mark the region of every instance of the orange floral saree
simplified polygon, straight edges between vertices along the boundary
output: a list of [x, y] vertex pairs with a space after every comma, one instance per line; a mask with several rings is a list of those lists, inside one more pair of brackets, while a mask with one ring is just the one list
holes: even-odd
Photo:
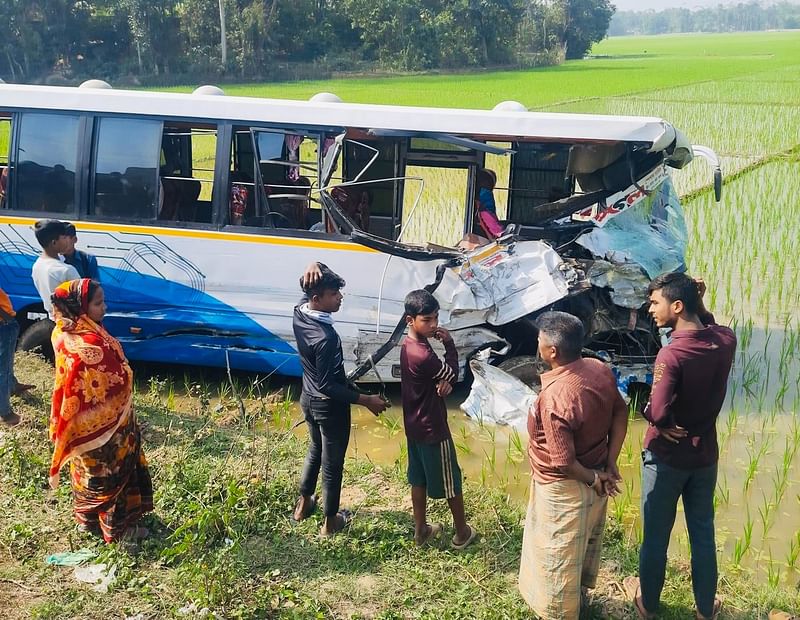
[[[50, 437], [55, 447], [50, 469], [50, 485], [56, 488], [62, 466], [69, 462], [76, 520], [88, 530], [100, 531], [107, 543], [117, 539], [145, 513], [153, 509], [152, 483], [141, 445], [140, 431], [132, 407], [133, 374], [120, 345], [105, 329], [82, 312], [73, 318], [63, 313], [58, 317], [52, 337], [56, 366], [56, 375], [50, 422]], [[60, 285], [54, 297], [69, 295], [77, 299], [88, 294], [88, 280], [77, 280]], [[85, 309], [87, 301], [81, 299], [80, 308]]]

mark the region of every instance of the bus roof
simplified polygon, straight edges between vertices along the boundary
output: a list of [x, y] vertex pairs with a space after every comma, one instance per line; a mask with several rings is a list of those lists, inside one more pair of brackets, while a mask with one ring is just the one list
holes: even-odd
[[410, 135], [435, 133], [510, 140], [535, 140], [569, 142], [631, 142], [651, 144], [654, 150], [661, 150], [674, 141], [675, 129], [661, 118], [650, 117], [552, 113], [539, 112], [418, 107], [317, 101], [304, 101], [197, 94], [67, 87], [0, 84], [0, 109], [23, 109], [145, 115], [181, 119], [206, 119], [250, 123], [272, 123], [289, 127], [348, 128], [366, 130], [406, 132]]

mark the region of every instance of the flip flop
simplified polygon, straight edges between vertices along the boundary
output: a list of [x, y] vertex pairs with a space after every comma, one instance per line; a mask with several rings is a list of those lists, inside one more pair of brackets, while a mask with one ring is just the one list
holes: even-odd
[[310, 501], [310, 505], [305, 515], [300, 519], [296, 519], [295, 514], [296, 510], [300, 502], [300, 498], [299, 497], [292, 512], [290, 517], [293, 522], [297, 523], [310, 517], [314, 513], [317, 508], [318, 504], [318, 499], [316, 495], [312, 495]]
[[641, 599], [640, 582], [638, 577], [630, 576], [624, 578], [623, 583], [623, 587], [628, 598], [633, 604], [636, 610], [638, 617], [642, 620], [649, 620], [655, 617], [655, 613], [648, 612], [644, 607]]
[[353, 514], [350, 510], [342, 509], [337, 512], [336, 516], [337, 516], [341, 519], [342, 523], [341, 527], [333, 532], [326, 533], [320, 530], [320, 537], [324, 538], [328, 538], [334, 536], [339, 533], [343, 531], [352, 522], [353, 518]]
[[720, 598], [715, 597], [713, 607], [712, 614], [710, 618], [702, 615], [696, 611], [696, 620], [715, 620], [718, 616], [720, 612], [722, 606], [722, 602]]
[[466, 525], [470, 530], [470, 534], [466, 540], [460, 543], [456, 543], [456, 537], [455, 535], [451, 541], [451, 547], [456, 550], [463, 550], [473, 542], [477, 536], [477, 532], [473, 526], [469, 524]]
[[429, 530], [428, 535], [421, 541], [415, 541], [418, 546], [423, 546], [437, 539], [441, 536], [443, 529], [443, 525], [440, 523], [432, 523], [428, 525]]

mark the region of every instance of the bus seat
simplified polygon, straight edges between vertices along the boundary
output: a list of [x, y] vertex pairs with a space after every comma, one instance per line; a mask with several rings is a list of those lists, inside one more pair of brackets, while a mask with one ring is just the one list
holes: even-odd
[[185, 221], [195, 221], [197, 201], [201, 191], [201, 182], [191, 178], [181, 179], [162, 177], [161, 181], [164, 200], [158, 218], [162, 220]]

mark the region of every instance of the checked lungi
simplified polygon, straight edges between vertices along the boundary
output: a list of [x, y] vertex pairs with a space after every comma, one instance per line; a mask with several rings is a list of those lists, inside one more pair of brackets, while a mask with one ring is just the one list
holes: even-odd
[[591, 488], [576, 480], [561, 480], [546, 484], [532, 481], [524, 531], [519, 580], [519, 588], [522, 596], [539, 617], [545, 620], [570, 620], [579, 618], [581, 599], [581, 587], [594, 588], [600, 563], [602, 538], [606, 515], [607, 497], [601, 497]]

